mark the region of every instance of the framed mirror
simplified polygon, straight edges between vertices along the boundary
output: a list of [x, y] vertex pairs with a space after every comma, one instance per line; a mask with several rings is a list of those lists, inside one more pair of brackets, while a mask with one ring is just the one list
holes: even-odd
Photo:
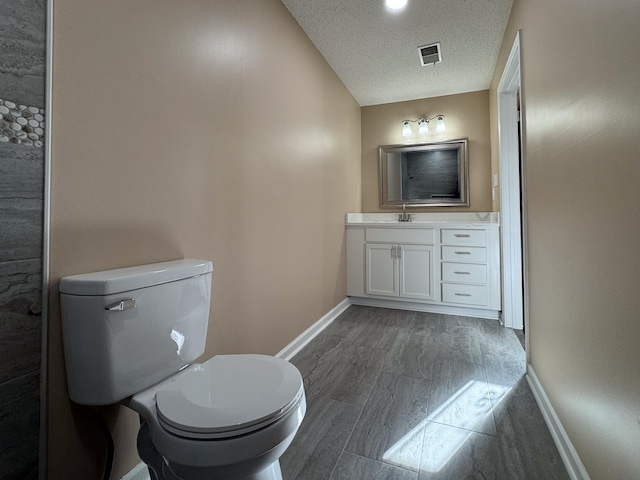
[[390, 208], [405, 205], [428, 207], [426, 206], [469, 206], [468, 159], [468, 138], [433, 143], [412, 145], [379, 146], [379, 154], [380, 204], [381, 208]]

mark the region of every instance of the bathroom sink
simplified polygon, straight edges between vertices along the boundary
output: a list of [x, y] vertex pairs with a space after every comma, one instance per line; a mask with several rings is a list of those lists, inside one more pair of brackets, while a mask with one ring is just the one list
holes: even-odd
[[463, 213], [410, 213], [412, 218], [411, 222], [403, 221], [399, 220], [400, 214], [396, 213], [346, 213], [346, 225], [383, 225], [396, 226], [394, 225], [409, 226], [413, 224], [417, 226], [427, 224], [448, 224], [452, 223], [461, 224], [481, 224], [483, 225], [499, 223], [499, 212], [467, 212]]

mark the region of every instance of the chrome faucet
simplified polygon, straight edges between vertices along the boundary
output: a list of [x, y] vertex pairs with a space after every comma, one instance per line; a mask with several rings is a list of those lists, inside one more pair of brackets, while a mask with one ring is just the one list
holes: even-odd
[[399, 216], [398, 221], [401, 222], [411, 222], [412, 218], [411, 214], [407, 214], [406, 211], [406, 205], [404, 202], [402, 205], [402, 212]]

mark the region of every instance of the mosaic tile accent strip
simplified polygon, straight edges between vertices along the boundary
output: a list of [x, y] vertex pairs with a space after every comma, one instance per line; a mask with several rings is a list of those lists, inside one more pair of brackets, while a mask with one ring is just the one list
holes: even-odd
[[39, 147], [43, 147], [44, 143], [45, 126], [44, 109], [32, 106], [18, 105], [12, 101], [0, 99], [0, 143], [6, 143], [21, 144], [26, 146]]

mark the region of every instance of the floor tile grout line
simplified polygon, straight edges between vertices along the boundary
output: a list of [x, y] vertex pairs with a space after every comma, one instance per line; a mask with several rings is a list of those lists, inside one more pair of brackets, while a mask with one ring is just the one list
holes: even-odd
[[[419, 377], [415, 377], [397, 373], [380, 371], [377, 376], [373, 386], [370, 392], [359, 416], [354, 425], [349, 437], [341, 454], [344, 453], [355, 428], [364, 410], [379, 379], [382, 374], [391, 375], [398, 377], [410, 378], [416, 380], [429, 381], [429, 397], [427, 400], [427, 411], [429, 410], [429, 406], [431, 399], [432, 380]], [[417, 467], [415, 471], [410, 469], [403, 468], [385, 461], [382, 459], [377, 459], [368, 457], [351, 452], [347, 452], [348, 453], [359, 456], [363, 458], [397, 468], [401, 468], [412, 473], [416, 473], [416, 480], [418, 478], [420, 471], [420, 465], [422, 453], [422, 448], [424, 440], [424, 427], [422, 428], [421, 437], [420, 454]]]
[[476, 328], [475, 333], [475, 338], [478, 344], [478, 348], [480, 352], [480, 358], [482, 362], [482, 366], [484, 367], [484, 356], [482, 350], [482, 343], [480, 339], [480, 333], [479, 328]]
[[[422, 458], [424, 450], [424, 445], [426, 429], [426, 425], [422, 425], [422, 429], [420, 443], [420, 447], [417, 466], [416, 480], [420, 480], [419, 479], [421, 472]], [[429, 383], [429, 397], [427, 400], [427, 409], [426, 407], [427, 417], [431, 406], [432, 399], [433, 383], [433, 379]], [[433, 372], [434, 364], [431, 365], [432, 371], [432, 377], [433, 377]]]
[[344, 447], [340, 452], [340, 454], [332, 469], [330, 474], [328, 478], [328, 480], [332, 480], [335, 472], [339, 463], [342, 458], [342, 457], [345, 452]]
[[[433, 424], [464, 431], [475, 434], [479, 434], [484, 435], [490, 437], [498, 437], [497, 433], [496, 435], [477, 430], [463, 427], [456, 425], [449, 424], [432, 420], [426, 420], [427, 424]], [[491, 412], [493, 412], [493, 406]]]
[[[379, 379], [382, 372], [379, 372], [376, 376], [376, 378], [371, 389], [370, 389], [366, 399], [359, 413], [358, 417], [354, 423], [350, 433], [342, 449], [340, 457], [345, 452], [357, 425], [365, 409], [375, 387]], [[337, 462], [333, 469], [336, 470]], [[333, 476], [333, 471], [332, 474]]]
[[8, 384], [13, 382], [17, 382], [23, 380], [28, 377], [36, 375], [41, 376], [41, 373], [39, 368], [30, 371], [19, 375], [16, 377], [5, 380], [0, 382], [0, 386], [4, 386]]
[[[491, 404], [491, 413], [496, 433], [496, 437], [499, 437], [498, 424], [496, 420], [495, 410], [497, 406], [497, 403], [495, 403], [489, 390], [489, 400]], [[489, 378], [487, 371], [487, 365], [483, 365], [483, 372], [485, 376], [485, 380], [488, 390], [489, 388], [489, 382], [488, 378]]]
[[[361, 417], [364, 411], [375, 386], [382, 372], [378, 372], [373, 382], [373, 386], [370, 388], [366, 398], [362, 406], [356, 405], [360, 407], [360, 411], [357, 418], [354, 422], [350, 432], [341, 450], [339, 457], [334, 465], [328, 480], [332, 478], [339, 462], [346, 450], [346, 448], [352, 436], [357, 424]], [[373, 316], [374, 310], [371, 310], [370, 314], [365, 316], [367, 317], [365, 321], [370, 321]], [[350, 403], [348, 402], [342, 401], [344, 403]], [[335, 401], [339, 401], [341, 400], [334, 400]]]
[[362, 409], [364, 408], [364, 405], [362, 405], [344, 400], [342, 399], [337, 399], [330, 396], [329, 396], [325, 398], [328, 400], [329, 400], [347, 405], [353, 406]]
[[[350, 455], [356, 456], [365, 460], [377, 463], [388, 466], [411, 473], [415, 474], [419, 474], [419, 470], [413, 470], [390, 463], [380, 459], [374, 459], [357, 453], [344, 451], [343, 453], [346, 453]], [[356, 479], [359, 480], [361, 479]]]
[[[361, 458], [358, 463], [350, 466], [361, 465], [361, 461], [367, 460], [372, 463], [366, 467], [381, 472], [393, 468], [411, 472], [411, 476], [416, 480], [420, 479], [422, 462], [426, 461], [425, 453], [427, 437], [427, 429], [429, 424], [438, 425], [474, 436], [479, 439], [503, 438], [505, 434], [498, 429], [496, 410], [497, 406], [504, 400], [508, 400], [512, 395], [501, 396], [498, 388], [490, 389], [489, 378], [494, 378], [495, 385], [505, 385], [501, 379], [505, 375], [505, 382], [512, 377], [511, 367], [503, 372], [504, 368], [512, 363], [506, 363], [516, 358], [514, 347], [518, 346], [518, 354], [522, 353], [520, 342], [515, 343], [511, 340], [517, 340], [512, 332], [504, 332], [482, 327], [478, 320], [476, 320], [474, 333], [468, 332], [469, 325], [454, 325], [455, 319], [450, 320], [450, 326], [460, 327], [457, 331], [461, 333], [466, 330], [465, 338], [470, 340], [450, 344], [456, 350], [450, 352], [445, 348], [449, 342], [445, 341], [432, 358], [431, 354], [424, 358], [432, 371], [431, 379], [410, 374], [387, 371], [386, 365], [391, 365], [384, 359], [380, 359], [381, 366], [376, 368], [377, 372], [371, 372], [373, 376], [367, 375], [369, 381], [363, 384], [362, 396], [358, 399], [358, 403], [335, 398], [331, 392], [325, 398], [360, 410], [351, 412], [356, 417], [342, 447], [334, 450], [337, 460], [325, 465], [323, 479], [329, 473], [329, 479], [335, 479], [350, 470], [349, 466], [353, 462], [351, 456]], [[375, 387], [383, 374], [430, 382], [429, 396], [427, 400], [428, 409], [434, 400], [434, 375], [433, 370], [435, 365], [443, 359], [454, 362], [459, 361], [474, 364], [483, 374], [476, 376], [483, 379], [488, 396], [490, 412], [485, 413], [485, 420], [479, 422], [472, 428], [461, 427], [438, 421], [428, 420], [421, 429], [414, 445], [419, 443], [420, 449], [417, 456], [418, 467], [414, 470], [376, 458], [371, 458], [345, 449], [354, 437], [358, 424], [362, 421], [365, 408], [370, 407], [375, 391]], [[371, 314], [372, 309], [365, 315], [351, 317], [353, 321], [363, 324], [362, 332], [366, 332], [372, 318], [377, 315]], [[463, 351], [468, 352], [472, 342], [479, 346], [480, 355], [478, 364], [469, 358], [467, 353], [459, 355]], [[417, 330], [418, 324], [414, 324], [414, 320], [418, 318], [419, 312], [413, 312], [405, 317], [411, 325], [408, 325], [410, 335], [418, 335]], [[362, 347], [362, 352], [369, 351], [367, 356], [374, 355], [373, 351], [382, 354], [392, 348], [377, 348], [364, 345], [359, 346], [352, 342], [353, 346]], [[476, 428], [492, 421], [495, 429], [495, 433], [487, 433]], [[398, 324], [399, 317], [393, 316], [388, 322], [388, 326], [402, 328], [402, 323]], [[341, 349], [351, 344], [343, 341], [349, 334], [340, 336]], [[331, 360], [339, 368], [341, 354]], [[426, 330], [422, 334], [429, 335]], [[336, 468], [342, 463], [341, 469]], [[511, 407], [507, 405], [509, 412]], [[495, 399], [490, 396], [496, 395]], [[439, 324], [441, 319], [437, 319]], [[474, 358], [478, 358], [477, 353]], [[343, 467], [347, 468], [344, 472]]]

